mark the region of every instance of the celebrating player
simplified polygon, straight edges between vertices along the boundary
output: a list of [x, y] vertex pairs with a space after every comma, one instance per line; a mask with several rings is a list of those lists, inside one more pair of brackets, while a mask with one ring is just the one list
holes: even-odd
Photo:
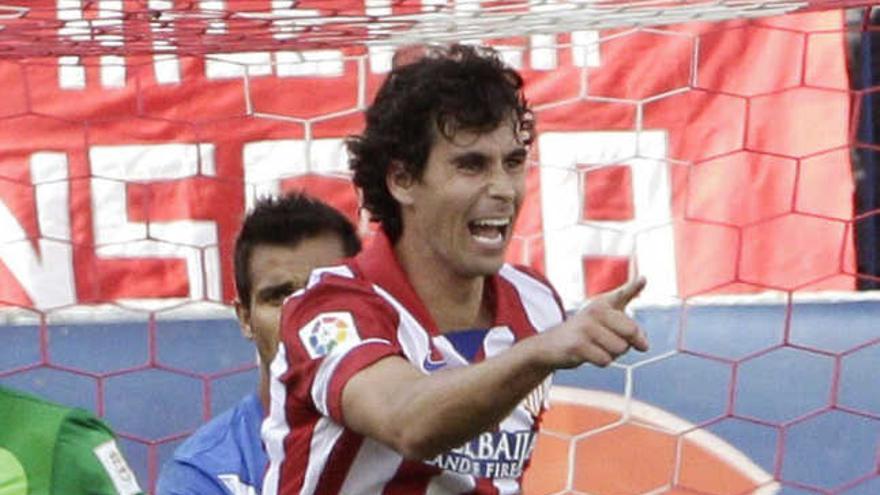
[[0, 386], [0, 494], [7, 495], [43, 494], [48, 495], [132, 495], [142, 493], [134, 474], [118, 449], [112, 432], [103, 422], [85, 410], [66, 407]]
[[254, 209], [245, 219], [235, 245], [234, 264], [238, 299], [235, 303], [236, 314], [245, 337], [255, 342], [260, 359], [260, 380], [258, 392], [247, 396], [235, 407], [211, 420], [180, 446], [162, 470], [158, 484], [158, 495], [255, 495], [259, 493], [264, 472], [268, 463], [260, 438], [260, 427], [269, 398], [269, 367], [278, 345], [279, 321], [282, 301], [293, 292], [303, 287], [312, 268], [338, 262], [341, 258], [355, 255], [360, 249], [360, 242], [353, 226], [342, 214], [322, 202], [301, 194], [291, 194], [279, 199], [271, 198], [259, 200]]
[[516, 493], [532, 449], [552, 371], [589, 362], [603, 367], [632, 347], [646, 351], [647, 339], [623, 310], [645, 285], [641, 278], [599, 298], [566, 321], [556, 293], [540, 276], [502, 262], [524, 197], [527, 156], [535, 134], [532, 116], [522, 93], [522, 79], [490, 50], [457, 45], [435, 51], [390, 73], [367, 112], [364, 133], [348, 142], [355, 183], [362, 189], [364, 205], [383, 228], [368, 248], [347, 264], [314, 271], [305, 291], [287, 300], [282, 312], [282, 344], [272, 364], [271, 411], [262, 429], [271, 464], [264, 485], [265, 494]]

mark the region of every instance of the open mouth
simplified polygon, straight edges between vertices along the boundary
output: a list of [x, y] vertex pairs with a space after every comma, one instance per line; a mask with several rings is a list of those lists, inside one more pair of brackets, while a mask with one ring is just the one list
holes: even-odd
[[498, 218], [489, 218], [477, 219], [469, 222], [468, 226], [471, 236], [478, 244], [490, 247], [498, 247], [503, 246], [508, 232], [511, 221], [510, 217], [500, 217]]

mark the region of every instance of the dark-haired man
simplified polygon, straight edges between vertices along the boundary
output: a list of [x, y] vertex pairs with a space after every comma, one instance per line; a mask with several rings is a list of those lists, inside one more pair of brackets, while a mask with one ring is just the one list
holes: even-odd
[[527, 157], [535, 134], [532, 115], [522, 93], [522, 79], [490, 50], [458, 45], [428, 52], [424, 58], [400, 65], [390, 73], [367, 112], [365, 131], [348, 143], [355, 184], [362, 189], [364, 205], [382, 228], [368, 249], [344, 265], [315, 271], [305, 291], [290, 298], [282, 311], [282, 344], [272, 365], [271, 410], [262, 431], [271, 463], [264, 484], [264, 494], [504, 494], [520, 492], [523, 470], [530, 458], [552, 371], [589, 362], [603, 367], [633, 347], [646, 351], [647, 339], [623, 310], [645, 285], [641, 278], [597, 299], [566, 321], [556, 293], [540, 275], [503, 263], [524, 195]]
[[301, 194], [291, 194], [284, 197], [261, 199], [246, 217], [236, 242], [234, 256], [235, 280], [238, 298], [235, 302], [235, 309], [243, 335], [255, 343], [260, 359], [260, 380], [258, 393], [247, 395], [235, 408], [218, 416], [202, 427], [177, 449], [173, 457], [163, 468], [158, 485], [158, 495], [259, 495], [267, 460], [261, 443], [259, 430], [269, 399], [269, 366], [277, 348], [281, 304], [287, 296], [304, 286], [313, 268], [338, 262], [341, 258], [354, 256], [361, 248], [354, 226], [341, 213], [320, 201]]

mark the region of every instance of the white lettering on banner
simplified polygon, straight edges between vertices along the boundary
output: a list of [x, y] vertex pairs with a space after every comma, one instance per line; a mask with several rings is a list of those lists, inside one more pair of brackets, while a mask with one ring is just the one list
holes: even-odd
[[348, 177], [348, 160], [344, 145], [344, 140], [339, 138], [329, 138], [327, 139], [314, 139], [309, 141], [296, 139], [262, 141], [246, 143], [243, 148], [243, 155], [246, 209], [251, 210], [257, 198], [267, 196], [278, 196], [281, 192], [281, 179], [311, 173]]
[[[223, 12], [225, 8], [225, 1], [221, 0], [199, 0], [199, 8], [204, 12], [213, 12], [219, 14]], [[224, 21], [217, 19], [210, 22], [206, 30], [206, 34], [212, 34], [221, 35], [227, 33], [226, 23]]]
[[[304, 50], [300, 51], [255, 52], [216, 54], [205, 56], [205, 74], [208, 79], [226, 79], [230, 78], [268, 76], [273, 74], [278, 77], [339, 77], [344, 75], [343, 53], [338, 50]], [[238, 12], [238, 16], [266, 21], [271, 28], [273, 39], [286, 40], [294, 38], [307, 27], [321, 24], [321, 11], [314, 9], [306, 9], [296, 8], [297, 2], [292, 0], [276, 1], [271, 2], [271, 10], [267, 12], [252, 11], [246, 12]], [[200, 5], [202, 10], [222, 11], [225, 7], [223, 1], [202, 1]], [[225, 22], [220, 19], [211, 23], [208, 33], [221, 34], [226, 32]]]
[[39, 152], [31, 155], [30, 160], [31, 181], [35, 186], [36, 210], [40, 237], [37, 242], [39, 253], [35, 252], [33, 244], [12, 212], [4, 203], [0, 201], [0, 260], [16, 279], [30, 298], [34, 308], [44, 309], [68, 305], [76, 302], [76, 292], [71, 241], [68, 165], [66, 154], [55, 152]]
[[[371, 72], [375, 74], [388, 73], [392, 68], [394, 51], [393, 47], [385, 46], [369, 45], [369, 60]], [[365, 10], [368, 15], [378, 19], [392, 14], [391, 0], [365, 0]], [[368, 24], [367, 28], [369, 33], [373, 33], [378, 30], [386, 33], [391, 26], [378, 22]], [[423, 2], [423, 10], [427, 9], [428, 5]]]
[[[59, 37], [67, 37], [74, 41], [90, 41], [90, 32], [88, 24], [82, 18], [82, 6], [80, 0], [57, 0], [57, 16], [62, 25], [58, 32]], [[61, 89], [84, 89], [86, 85], [85, 69], [80, 63], [79, 57], [73, 56], [64, 56], [59, 58], [58, 84]]]
[[[178, 57], [172, 53], [162, 53], [166, 52], [173, 52], [176, 47], [164, 39], [165, 36], [175, 33], [173, 22], [150, 22], [150, 29], [153, 36], [153, 47], [156, 53], [153, 57], [153, 65], [156, 84], [179, 84], [181, 80], [180, 65]], [[170, 10], [174, 8], [173, 0], [148, 0], [148, 7], [152, 12], [156, 13], [161, 17], [164, 11]]]
[[267, 76], [272, 74], [272, 67], [271, 54], [267, 52], [240, 52], [236, 53], [213, 54], [205, 56], [205, 77], [212, 80], [241, 78], [246, 76], [251, 77]]
[[337, 50], [306, 50], [297, 52], [291, 52], [281, 51], [273, 53], [275, 60], [275, 74], [279, 77], [341, 77], [344, 73], [344, 63], [342, 53]]
[[[121, 32], [123, 28], [123, 0], [99, 0], [98, 20], [92, 21], [92, 25], [107, 30], [108, 33]], [[105, 55], [100, 58], [101, 62], [101, 83], [104, 88], [120, 88], [125, 86], [126, 80], [126, 71], [125, 60], [122, 56], [110, 55]], [[94, 36], [104, 47], [121, 47], [123, 43], [123, 36], [119, 34], [99, 34]]]
[[516, 478], [522, 475], [525, 464], [529, 459], [534, 448], [536, 436], [532, 430], [485, 432], [461, 446], [439, 455], [426, 463], [448, 471], [485, 478]]
[[186, 261], [190, 298], [221, 300], [221, 276], [216, 221], [186, 220], [145, 223], [129, 221], [127, 214], [127, 183], [182, 179], [199, 175], [214, 176], [214, 146], [210, 144], [193, 144], [172, 143], [168, 144], [97, 146], [90, 148], [92, 204], [96, 256], [107, 259], [134, 258], [178, 258]]
[[[57, 0], [57, 16], [62, 25], [58, 30], [58, 37], [68, 37], [73, 41], [97, 41], [102, 45], [108, 47], [118, 47], [123, 45], [123, 35], [110, 33], [121, 31], [123, 24], [123, 0], [101, 0], [97, 2], [99, 18], [91, 20], [83, 19], [83, 4], [81, 0]], [[84, 89], [86, 85], [85, 68], [77, 57], [59, 57], [59, 85], [61, 89], [77, 90]], [[100, 74], [102, 88], [119, 88], [125, 86], [126, 78], [125, 58], [113, 55], [100, 56]], [[100, 34], [92, 34], [95, 29], [104, 31]]]
[[[585, 299], [584, 288], [585, 273], [580, 268], [584, 255], [633, 257], [639, 273], [650, 280], [644, 295], [677, 295], [677, 276], [671, 206], [671, 188], [668, 164], [661, 159], [667, 155], [667, 132], [655, 130], [638, 132], [550, 132], [539, 135], [541, 200], [545, 247], [546, 274], [559, 292], [567, 308], [572, 308]], [[625, 165], [631, 168], [634, 218], [628, 221], [597, 221], [581, 219], [582, 205], [581, 183], [578, 179], [578, 166]]]
[[305, 51], [251, 52], [212, 54], [205, 56], [205, 62], [206, 78], [210, 80], [249, 77], [271, 76], [274, 69], [274, 75], [278, 77], [340, 77], [344, 75], [344, 65], [342, 53], [337, 50], [303, 50]]

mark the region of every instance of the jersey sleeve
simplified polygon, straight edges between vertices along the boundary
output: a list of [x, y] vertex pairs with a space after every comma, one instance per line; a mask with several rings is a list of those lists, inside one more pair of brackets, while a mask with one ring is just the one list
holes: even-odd
[[118, 448], [113, 434], [104, 423], [86, 411], [72, 410], [63, 421], [60, 426], [54, 454], [53, 487], [53, 494], [62, 495], [88, 494], [93, 495], [131, 495], [143, 493], [134, 475]]
[[288, 397], [300, 402], [309, 404], [323, 415], [330, 417], [340, 424], [344, 424], [341, 408], [341, 396], [345, 383], [361, 370], [385, 357], [402, 354], [397, 338], [398, 316], [388, 303], [361, 282], [339, 278], [338, 280], [323, 283], [286, 302], [282, 315], [281, 339], [288, 369], [280, 376], [287, 388]]
[[162, 468], [156, 488], [156, 495], [240, 495], [237, 493], [232, 493], [211, 476], [196, 467], [176, 459], [170, 459]]
[[552, 295], [556, 307], [562, 315], [564, 320], [566, 316], [566, 311], [561, 297], [555, 288], [543, 274], [528, 266], [522, 265], [514, 265], [517, 270], [521, 271], [530, 276], [543, 285], [549, 290]]

